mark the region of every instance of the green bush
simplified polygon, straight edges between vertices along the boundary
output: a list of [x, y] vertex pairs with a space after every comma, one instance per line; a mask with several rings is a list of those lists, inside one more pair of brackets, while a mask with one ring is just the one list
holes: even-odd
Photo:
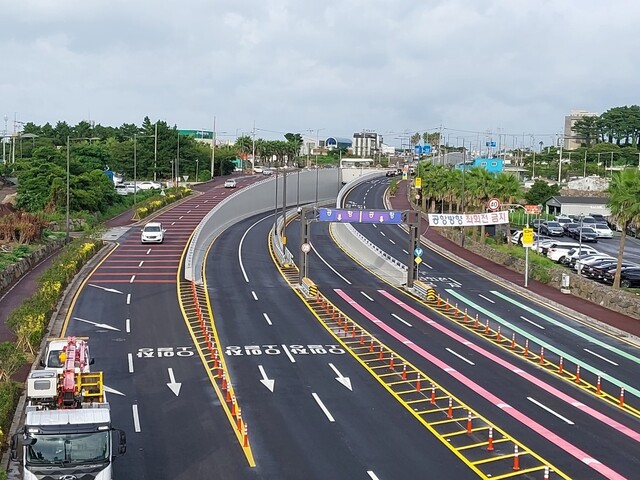
[[[0, 383], [0, 424], [3, 433], [2, 437], [4, 437], [4, 432], [8, 432], [13, 418], [22, 389], [22, 385], [12, 381], [13, 382], [4, 382]], [[0, 475], [0, 480], [8, 478], [0, 474]]]
[[102, 244], [102, 240], [94, 239], [76, 239], [65, 246], [48, 269], [41, 276], [38, 280], [38, 290], [10, 314], [6, 321], [7, 327], [17, 335], [17, 345], [31, 358], [34, 354], [43, 337], [47, 323], [66, 287], [83, 266], [98, 250]]

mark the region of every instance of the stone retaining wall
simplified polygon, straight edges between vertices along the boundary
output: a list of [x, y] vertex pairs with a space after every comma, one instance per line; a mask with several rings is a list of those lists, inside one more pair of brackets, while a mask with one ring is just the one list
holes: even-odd
[[22, 259], [16, 263], [8, 266], [2, 273], [0, 276], [0, 294], [4, 292], [18, 281], [23, 276], [54, 251], [60, 248], [64, 245], [65, 241], [64, 239], [58, 239], [48, 244], [44, 245], [36, 250], [30, 253], [30, 255]]
[[[561, 289], [562, 274], [568, 274], [570, 278], [570, 286], [571, 294], [633, 318], [638, 318], [640, 311], [640, 295], [623, 290], [615, 290], [611, 287], [583, 277], [566, 268], [558, 266], [547, 269], [550, 280], [548, 284], [556, 288]], [[488, 245], [477, 243], [466, 236], [464, 244], [465, 248], [495, 263], [503, 265], [511, 270], [524, 274], [525, 268], [525, 260], [497, 250]], [[459, 245], [461, 232], [448, 229], [442, 229], [434, 228], [439, 234], [453, 241]]]

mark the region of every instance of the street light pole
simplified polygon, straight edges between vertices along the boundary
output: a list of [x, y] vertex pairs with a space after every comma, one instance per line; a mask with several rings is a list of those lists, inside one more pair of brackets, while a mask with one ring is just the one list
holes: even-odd
[[134, 139], [133, 137], [134, 143], [134, 210], [137, 205], [137, 135], [138, 134], [134, 133]]
[[70, 236], [70, 227], [69, 223], [70, 219], [70, 138], [71, 137], [67, 136], [67, 142], [66, 146], [67, 150], [66, 161], [66, 222], [65, 239], [68, 243]]
[[155, 183], [157, 180], [157, 161], [158, 139], [158, 121], [156, 121], [154, 135], [154, 176], [153, 178]]
[[212, 143], [212, 148], [211, 169], [211, 179], [213, 180], [214, 176], [215, 160], [216, 136], [216, 118], [214, 115], [213, 122]]

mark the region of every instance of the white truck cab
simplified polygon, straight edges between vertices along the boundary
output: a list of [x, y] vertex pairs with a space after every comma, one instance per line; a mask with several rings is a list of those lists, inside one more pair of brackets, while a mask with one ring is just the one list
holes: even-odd
[[90, 372], [90, 365], [94, 364], [94, 359], [89, 356], [89, 345], [87, 337], [71, 337], [69, 338], [53, 338], [48, 340], [45, 352], [40, 364], [45, 370], [53, 370], [59, 375], [63, 373], [67, 351], [71, 341], [75, 347], [75, 356], [74, 365], [76, 373], [86, 373]]

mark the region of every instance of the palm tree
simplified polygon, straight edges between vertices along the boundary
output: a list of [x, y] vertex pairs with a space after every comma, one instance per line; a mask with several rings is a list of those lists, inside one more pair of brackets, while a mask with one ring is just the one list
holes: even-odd
[[[500, 172], [495, 176], [495, 185], [494, 196], [500, 200], [502, 204], [514, 204], [522, 195], [522, 190], [519, 180], [513, 175], [508, 173]], [[507, 245], [511, 246], [510, 224], [508, 222], [506, 228]]]
[[634, 169], [626, 169], [614, 175], [607, 190], [610, 195], [609, 201], [607, 205], [610, 209], [613, 220], [617, 222], [622, 231], [620, 242], [613, 288], [618, 290], [620, 286], [621, 263], [622, 264], [627, 227], [632, 224], [640, 222], [640, 170]]
[[[471, 206], [482, 212], [486, 212], [486, 204], [493, 194], [495, 181], [494, 176], [483, 167], [475, 167], [470, 169], [467, 175], [468, 187], [467, 191]], [[481, 224], [480, 233], [481, 238], [484, 239], [485, 230], [485, 226]]]

